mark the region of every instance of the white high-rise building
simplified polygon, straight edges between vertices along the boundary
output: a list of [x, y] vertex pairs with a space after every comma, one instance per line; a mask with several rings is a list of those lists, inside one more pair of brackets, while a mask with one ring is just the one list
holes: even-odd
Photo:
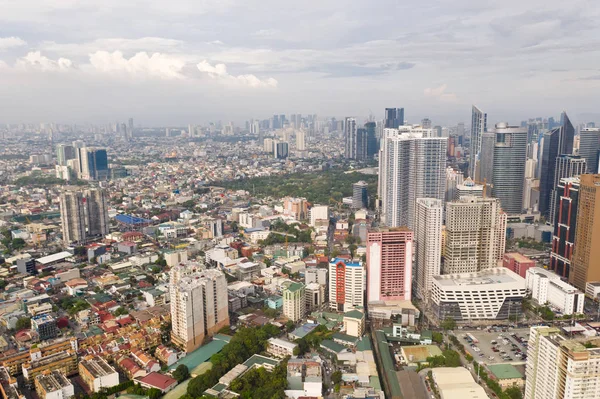
[[296, 322], [304, 318], [306, 311], [306, 288], [304, 284], [293, 282], [283, 289], [283, 313], [286, 317], [294, 322]]
[[300, 131], [296, 131], [296, 149], [299, 151], [305, 151], [306, 149], [306, 145], [305, 140], [306, 136], [304, 131], [302, 130], [298, 130]]
[[361, 261], [335, 258], [329, 263], [329, 304], [331, 309], [343, 312], [349, 311], [356, 307], [364, 307], [365, 279], [365, 268]]
[[383, 224], [389, 227], [396, 227], [407, 226], [414, 230], [416, 198], [433, 198], [444, 200], [446, 188], [446, 164], [447, 138], [431, 137], [431, 129], [423, 129], [419, 127], [402, 126], [397, 129], [384, 129], [384, 136], [381, 141], [381, 146], [379, 160], [379, 185], [378, 189], [381, 200], [381, 219]]
[[470, 154], [469, 170], [471, 178], [475, 176], [476, 165], [481, 149], [481, 142], [483, 133], [487, 131], [487, 114], [485, 113], [477, 107], [473, 105], [472, 108], [471, 135], [470, 141], [471, 145]]
[[175, 265], [170, 271], [170, 289], [172, 330], [171, 335], [172, 343], [188, 353], [200, 347], [207, 336], [212, 336], [225, 326], [229, 326], [227, 283], [225, 276], [220, 270], [214, 269], [203, 270], [200, 264], [189, 262]]
[[443, 274], [472, 273], [497, 266], [502, 259], [505, 251], [507, 216], [500, 207], [499, 199], [491, 198], [482, 198], [470, 196], [463, 196], [459, 200], [446, 203], [446, 234], [443, 270]]
[[320, 220], [329, 220], [329, 210], [328, 206], [324, 205], [315, 205], [309, 209], [309, 213], [310, 225], [314, 227], [315, 226], [317, 221]]
[[594, 345], [588, 349], [585, 345], [587, 341], [580, 339], [568, 339], [562, 335], [559, 328], [543, 326], [531, 327], [528, 344], [526, 371], [525, 399], [594, 399], [600, 397], [600, 350]]
[[462, 172], [456, 170], [449, 166], [446, 169], [446, 189], [445, 202], [451, 201], [456, 198], [456, 189], [458, 185], [462, 185], [464, 181], [464, 177]]
[[416, 266], [417, 288], [417, 296], [426, 301], [429, 299], [429, 292], [431, 292], [432, 280], [432, 276], [440, 274], [441, 268], [442, 238], [443, 210], [443, 203], [440, 199], [420, 198], [417, 201], [417, 212], [415, 233], [416, 239]]
[[584, 306], [585, 294], [573, 286], [561, 280], [561, 276], [556, 274], [551, 271], [538, 267], [528, 268], [526, 275], [526, 282], [528, 290], [530, 291], [533, 299], [537, 301], [540, 305], [548, 304], [566, 316], [575, 313], [581, 314], [584, 313]]

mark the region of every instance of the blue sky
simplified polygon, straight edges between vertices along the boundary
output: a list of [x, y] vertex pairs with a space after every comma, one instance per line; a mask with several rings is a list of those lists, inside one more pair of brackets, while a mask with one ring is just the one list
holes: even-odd
[[167, 1], [115, 0], [0, 0], [0, 122], [106, 122], [134, 117], [137, 122], [147, 125], [202, 123], [218, 119], [238, 122], [275, 113], [314, 113], [333, 116], [382, 117], [384, 106], [405, 107], [407, 120], [415, 123], [428, 116], [436, 125], [468, 122], [472, 103], [488, 112], [490, 123], [505, 120], [514, 123], [528, 117], [558, 115], [565, 108], [576, 122], [600, 121], [598, 103], [600, 84], [600, 6], [597, 1], [520, 0], [492, 1], [443, 0], [423, 2], [334, 0], [297, 2], [266, 0], [171, 0]]

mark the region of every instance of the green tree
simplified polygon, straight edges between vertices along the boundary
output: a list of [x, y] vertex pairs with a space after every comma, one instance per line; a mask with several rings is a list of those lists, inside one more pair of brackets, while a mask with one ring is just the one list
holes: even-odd
[[162, 396], [162, 392], [159, 389], [155, 388], [150, 388], [146, 393], [149, 398], [150, 399], [158, 399]]
[[286, 323], [286, 330], [289, 332], [293, 331], [295, 327], [295, 323], [291, 320], [288, 320]]
[[174, 378], [180, 383], [184, 381], [190, 377], [190, 375], [189, 370], [187, 366], [183, 364], [180, 364], [175, 370], [172, 375], [173, 375], [173, 379]]
[[509, 399], [522, 399], [523, 397], [522, 393], [520, 388], [516, 386], [513, 386], [508, 388], [504, 391], [504, 395]]
[[26, 245], [26, 243], [24, 239], [20, 238], [16, 238], [11, 241], [11, 246], [13, 250], [17, 250], [17, 251], [25, 247]]
[[338, 370], [332, 373], [331, 378], [332, 383], [337, 384], [341, 382], [342, 380], [342, 372]]
[[16, 330], [30, 329], [31, 327], [31, 319], [26, 317], [22, 317], [18, 319], [16, 323]]
[[456, 327], [456, 321], [453, 319], [448, 317], [441, 323], [441, 327], [445, 330], [454, 330]]

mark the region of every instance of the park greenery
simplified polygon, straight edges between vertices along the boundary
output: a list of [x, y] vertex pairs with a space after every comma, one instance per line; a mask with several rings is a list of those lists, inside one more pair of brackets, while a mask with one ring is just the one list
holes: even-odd
[[64, 310], [70, 315], [74, 315], [80, 311], [90, 308], [90, 304], [86, 301], [82, 299], [71, 297], [66, 297], [60, 301], [60, 307]]
[[333, 332], [328, 330], [324, 325], [319, 325], [303, 338], [296, 339], [295, 343], [299, 344], [296, 353], [293, 354], [301, 356], [306, 353], [310, 352], [311, 348], [315, 349], [319, 348], [322, 341], [331, 338]]
[[239, 393], [241, 399], [263, 398], [274, 399], [284, 399], [286, 396], [284, 392], [287, 386], [287, 361], [283, 361], [270, 373], [262, 367], [251, 370], [232, 382], [230, 388], [233, 391]]
[[419, 371], [425, 368], [448, 367], [457, 367], [461, 366], [461, 361], [459, 353], [450, 349], [442, 351], [442, 355], [427, 357], [426, 362], [420, 363], [418, 368], [418, 372]]
[[[368, 183], [368, 191], [372, 196], [377, 192], [377, 175], [367, 175], [356, 172], [348, 173], [338, 169], [325, 171], [296, 173], [284, 175], [260, 177], [228, 181], [215, 184], [233, 190], [245, 190], [257, 197], [272, 197], [279, 198], [290, 196], [305, 197], [309, 202], [317, 204], [329, 204], [340, 203], [344, 197], [352, 196], [352, 184], [362, 180]], [[375, 203], [370, 199], [369, 204]]]
[[204, 391], [215, 385], [221, 377], [238, 364], [242, 363], [255, 354], [263, 352], [266, 348], [268, 339], [275, 336], [279, 335], [281, 331], [274, 325], [268, 324], [264, 326], [253, 328], [240, 328], [228, 344], [224, 346], [220, 353], [213, 355], [210, 360], [213, 366], [210, 370], [190, 380], [187, 389], [187, 395], [192, 398], [201, 398]]

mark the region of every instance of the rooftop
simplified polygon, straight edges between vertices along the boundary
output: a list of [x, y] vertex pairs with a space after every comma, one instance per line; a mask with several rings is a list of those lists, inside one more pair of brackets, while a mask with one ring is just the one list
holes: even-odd
[[487, 365], [488, 368], [496, 378], [500, 380], [505, 379], [516, 379], [523, 378], [523, 376], [513, 365], [509, 364], [496, 364], [494, 365]]
[[80, 365], [86, 369], [90, 374], [96, 378], [107, 375], [112, 374], [116, 372], [104, 359], [97, 357], [99, 358], [93, 358], [85, 359], [81, 360]]
[[52, 263], [57, 262], [61, 260], [63, 260], [73, 256], [70, 252], [64, 251], [58, 253], [42, 257], [37, 259], [36, 262], [41, 264], [43, 265]]
[[361, 261], [355, 260], [351, 260], [340, 258], [335, 258], [329, 262], [331, 263], [329, 264], [337, 264], [340, 262], [344, 263], [347, 267], [362, 267], [363, 265]]
[[525, 280], [521, 277], [508, 269], [501, 267], [496, 267], [473, 273], [451, 274], [446, 275], [434, 276], [433, 279], [443, 286], [475, 286], [497, 284], [503, 284], [520, 283], [525, 284]]
[[163, 391], [165, 390], [174, 384], [177, 384], [177, 380], [174, 379], [166, 375], [155, 372], [152, 372], [139, 380], [144, 383], [157, 388]]
[[47, 374], [42, 374], [35, 377], [39, 385], [43, 388], [46, 393], [54, 392], [60, 390], [64, 387], [71, 385], [71, 383], [63, 373], [59, 371], [55, 370]]
[[303, 284], [294, 282], [287, 287], [287, 290], [291, 292], [295, 292], [305, 287]]

